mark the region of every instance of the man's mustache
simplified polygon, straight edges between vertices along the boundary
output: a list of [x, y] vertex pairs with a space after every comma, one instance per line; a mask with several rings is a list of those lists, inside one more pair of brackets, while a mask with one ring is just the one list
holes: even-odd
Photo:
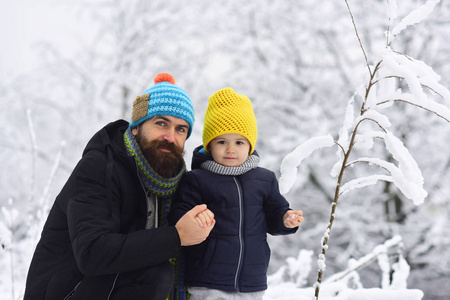
[[168, 150], [173, 153], [178, 153], [183, 151], [177, 146], [173, 143], [169, 142], [166, 140], [158, 141], [160, 140], [156, 140], [151, 142], [151, 147], [155, 149], [159, 149], [163, 148]]

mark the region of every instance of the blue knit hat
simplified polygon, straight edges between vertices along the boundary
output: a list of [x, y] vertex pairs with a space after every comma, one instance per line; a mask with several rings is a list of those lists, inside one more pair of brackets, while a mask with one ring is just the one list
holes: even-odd
[[146, 90], [143, 95], [137, 97], [133, 103], [132, 119], [130, 123], [130, 128], [134, 128], [146, 120], [159, 115], [168, 115], [183, 119], [189, 124], [188, 139], [191, 134], [195, 118], [194, 117], [194, 111], [192, 103], [189, 97], [184, 90], [179, 87], [175, 86], [175, 81], [172, 75], [165, 73], [159, 73], [154, 79], [154, 86]]

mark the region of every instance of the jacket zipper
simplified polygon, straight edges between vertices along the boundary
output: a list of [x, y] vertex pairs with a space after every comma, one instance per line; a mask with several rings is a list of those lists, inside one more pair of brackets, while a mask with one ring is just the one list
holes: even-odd
[[68, 299], [72, 298], [72, 297], [75, 293], [76, 289], [77, 289], [81, 282], [81, 281], [77, 283], [75, 287], [71, 290], [71, 292], [67, 295], [66, 296], [63, 300], [68, 300]]
[[242, 234], [243, 230], [243, 202], [241, 189], [239, 184], [236, 178], [234, 177], [232, 178], [234, 179], [237, 189], [238, 193], [239, 207], [239, 248], [240, 246], [239, 253], [239, 258], [235, 276], [235, 289], [238, 293], [239, 291], [239, 276], [240, 274], [243, 257], [243, 247], [244, 247]]
[[158, 228], [159, 220], [158, 221], [159, 210], [159, 206], [158, 201], [159, 203], [158, 197], [159, 196], [155, 195], [155, 213], [154, 211], [155, 217], [154, 228]]
[[116, 273], [118, 274], [116, 275], [111, 288], [107, 298], [107, 300], [110, 300], [110, 298], [115, 287], [118, 277], [120, 273]]

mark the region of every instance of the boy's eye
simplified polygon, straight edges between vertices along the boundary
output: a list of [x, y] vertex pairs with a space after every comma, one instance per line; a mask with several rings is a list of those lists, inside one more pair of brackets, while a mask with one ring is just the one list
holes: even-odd
[[217, 141], [218, 144], [225, 144], [226, 142], [222, 140]]

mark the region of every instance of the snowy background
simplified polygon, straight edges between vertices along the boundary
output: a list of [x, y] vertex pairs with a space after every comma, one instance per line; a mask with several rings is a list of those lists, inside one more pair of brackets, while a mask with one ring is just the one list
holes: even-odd
[[[133, 99], [153, 84], [153, 77], [161, 71], [173, 74], [179, 86], [187, 91], [194, 103], [197, 118], [193, 133], [186, 145], [186, 159], [189, 165], [192, 150], [200, 143], [203, 118], [209, 96], [218, 89], [229, 86], [252, 99], [257, 118], [259, 135], [257, 144], [262, 166], [276, 172], [292, 208], [304, 210], [305, 220], [297, 234], [285, 237], [269, 237], [272, 253], [267, 299], [313, 299], [318, 267], [324, 270], [319, 299], [348, 300], [352, 299], [439, 300], [450, 299], [450, 184], [449, 60], [450, 52], [450, 1], [404, 0], [400, 1], [310, 0], [203, 1], [193, 0], [181, 6], [179, 1], [105, 1], [0, 0], [0, 159], [1, 163], [0, 190], [0, 299], [22, 299], [29, 262], [50, 206], [78, 160], [90, 136], [108, 122], [121, 118], [129, 120]], [[363, 111], [368, 118], [359, 128], [341, 183], [348, 183], [339, 199], [329, 240], [326, 233], [342, 160]], [[324, 247], [323, 238], [327, 237], [326, 260], [317, 260]]]

